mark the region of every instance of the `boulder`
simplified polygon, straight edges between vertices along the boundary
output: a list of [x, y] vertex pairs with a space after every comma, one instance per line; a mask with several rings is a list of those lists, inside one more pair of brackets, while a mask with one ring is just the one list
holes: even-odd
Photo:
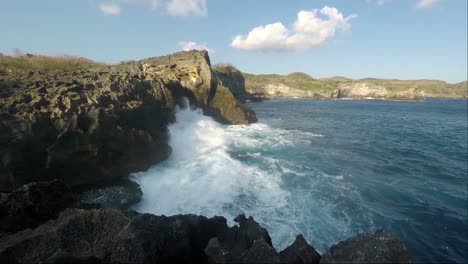
[[302, 235], [298, 235], [293, 243], [285, 249], [279, 253], [281, 261], [281, 263], [296, 264], [318, 264], [320, 261], [320, 254], [311, 246], [310, 246]]
[[51, 182], [39, 182], [27, 184], [16, 190], [9, 193], [0, 193], [0, 233], [12, 233], [23, 229], [36, 227], [48, 220], [56, 218], [60, 212], [67, 208], [76, 207], [82, 206], [77, 198], [62, 181], [55, 180]]
[[371, 234], [362, 234], [338, 243], [330, 248], [328, 252], [322, 256], [320, 263], [411, 263], [411, 256], [403, 241], [393, 234], [386, 230], [380, 229]]

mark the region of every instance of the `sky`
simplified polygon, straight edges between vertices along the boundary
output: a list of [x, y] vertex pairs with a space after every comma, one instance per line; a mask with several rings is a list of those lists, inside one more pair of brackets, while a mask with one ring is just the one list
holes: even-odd
[[231, 63], [243, 71], [258, 74], [270, 73], [285, 74], [292, 72], [304, 72], [316, 78], [339, 76], [355, 78], [438, 79], [453, 83], [467, 80], [467, 0], [247, 0], [40, 0], [0, 0], [0, 52], [11, 55], [15, 49], [35, 54], [80, 56], [107, 63], [134, 60], [163, 55], [187, 49], [208, 49], [212, 63]]

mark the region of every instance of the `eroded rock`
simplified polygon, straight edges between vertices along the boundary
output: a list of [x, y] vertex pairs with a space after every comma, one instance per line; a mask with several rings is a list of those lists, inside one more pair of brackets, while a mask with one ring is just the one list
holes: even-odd
[[400, 263], [411, 263], [411, 256], [403, 241], [393, 234], [388, 231], [381, 229], [372, 234], [362, 234], [338, 243], [330, 248], [330, 249], [327, 253], [323, 255], [320, 263]]
[[40, 182], [27, 184], [16, 190], [9, 193], [0, 193], [0, 233], [11, 233], [28, 228], [34, 228], [50, 219], [56, 218], [60, 212], [67, 208], [76, 207], [82, 206], [77, 198], [63, 182], [57, 180], [50, 182]]
[[70, 72], [60, 71], [46, 73], [34, 72], [14, 72], [0, 76], [0, 166], [0, 191], [9, 191], [31, 181], [41, 181], [59, 178], [72, 187], [127, 177], [130, 173], [147, 169], [152, 165], [167, 158], [171, 151], [168, 141], [167, 125], [175, 121], [175, 109], [187, 97], [194, 106], [202, 108], [205, 114], [210, 115], [220, 122], [232, 124], [246, 124], [256, 120], [255, 114], [237, 101], [228, 89], [218, 84], [216, 77], [212, 72], [208, 54], [203, 51], [190, 51], [133, 62], [128, 62], [95, 70]]
[[311, 246], [310, 246], [302, 235], [299, 235], [291, 245], [279, 253], [280, 257], [282, 263], [301, 264], [318, 264], [320, 261], [320, 254]]

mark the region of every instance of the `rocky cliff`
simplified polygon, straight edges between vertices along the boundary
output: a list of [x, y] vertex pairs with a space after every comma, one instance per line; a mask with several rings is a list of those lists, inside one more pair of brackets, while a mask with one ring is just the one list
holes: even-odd
[[[90, 205], [81, 204], [74, 199], [74, 195], [60, 182], [55, 181], [50, 183], [31, 183], [11, 193], [0, 194], [0, 263], [271, 263], [304, 264], [335, 263], [411, 263], [411, 257], [403, 241], [388, 231], [380, 230], [370, 234], [363, 234], [335, 245], [322, 256], [300, 235], [290, 246], [279, 252], [274, 247], [267, 230], [262, 227], [251, 217], [241, 214], [233, 220], [239, 224], [228, 228], [226, 219], [218, 216], [210, 218], [193, 215], [160, 216], [112, 209], [94, 208]], [[45, 210], [49, 204], [52, 210]], [[14, 219], [21, 220], [14, 224]]]
[[226, 64], [219, 64], [212, 67], [217, 77], [221, 84], [229, 88], [229, 89], [236, 99], [244, 103], [249, 96], [246, 91], [245, 85], [245, 81], [244, 77], [240, 71], [232, 65]]
[[27, 182], [41, 180], [62, 179], [72, 187], [125, 177], [130, 173], [146, 169], [151, 165], [168, 157], [171, 151], [168, 142], [167, 125], [174, 121], [176, 105], [184, 106], [184, 98], [188, 98], [191, 104], [199, 107], [208, 115], [223, 123], [236, 124], [245, 124], [256, 121], [255, 114], [245, 106], [239, 103], [227, 87], [221, 83], [213, 73], [207, 51], [190, 51], [138, 61], [122, 63], [118, 65], [90, 70], [39, 72], [11, 71], [0, 68], [0, 190], [10, 190]]
[[271, 98], [280, 97], [289, 97], [325, 99], [344, 98], [364, 99], [367, 98], [384, 99], [413, 100], [427, 98], [467, 98], [468, 94], [468, 89], [467, 82], [463, 82], [456, 84], [447, 84], [446, 82], [434, 80], [415, 80], [411, 81], [376, 79], [369, 79], [355, 80], [339, 77], [319, 79], [315, 79], [304, 73], [294, 73], [286, 75], [278, 75], [274, 74], [266, 75], [256, 75], [244, 73], [247, 92], [258, 95]]

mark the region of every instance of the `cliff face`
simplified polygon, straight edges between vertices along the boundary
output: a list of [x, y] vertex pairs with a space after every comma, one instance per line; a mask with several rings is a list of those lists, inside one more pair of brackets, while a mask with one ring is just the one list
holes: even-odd
[[0, 191], [10, 190], [27, 182], [60, 178], [73, 187], [116, 178], [126, 177], [129, 173], [146, 169], [151, 165], [168, 157], [170, 150], [168, 143], [167, 125], [175, 120], [174, 112], [176, 105], [182, 105], [185, 97], [189, 99], [191, 103], [203, 109], [204, 113], [223, 123], [244, 124], [255, 121], [255, 114], [248, 108], [238, 103], [228, 89], [219, 84], [212, 71], [207, 53], [202, 51], [191, 51], [134, 62], [130, 62], [97, 70], [68, 72], [58, 71], [48, 73], [34, 72], [0, 72]]
[[229, 89], [236, 99], [244, 103], [248, 97], [245, 86], [245, 81], [244, 77], [241, 72], [233, 67], [225, 66], [218, 66], [213, 69], [216, 75], [221, 84], [229, 88]]
[[244, 73], [246, 83], [247, 91], [252, 94], [257, 94], [272, 98], [277, 97], [324, 98], [349, 98], [362, 99], [370, 97], [380, 99], [390, 99], [413, 100], [423, 98], [467, 98], [468, 88], [467, 83], [463, 82], [458, 84], [448, 84], [442, 81], [430, 80], [419, 80], [409, 81], [377, 79], [369, 79], [355, 80], [339, 77], [320, 79], [315, 79], [303, 73], [295, 73], [287, 75], [254, 75]]

